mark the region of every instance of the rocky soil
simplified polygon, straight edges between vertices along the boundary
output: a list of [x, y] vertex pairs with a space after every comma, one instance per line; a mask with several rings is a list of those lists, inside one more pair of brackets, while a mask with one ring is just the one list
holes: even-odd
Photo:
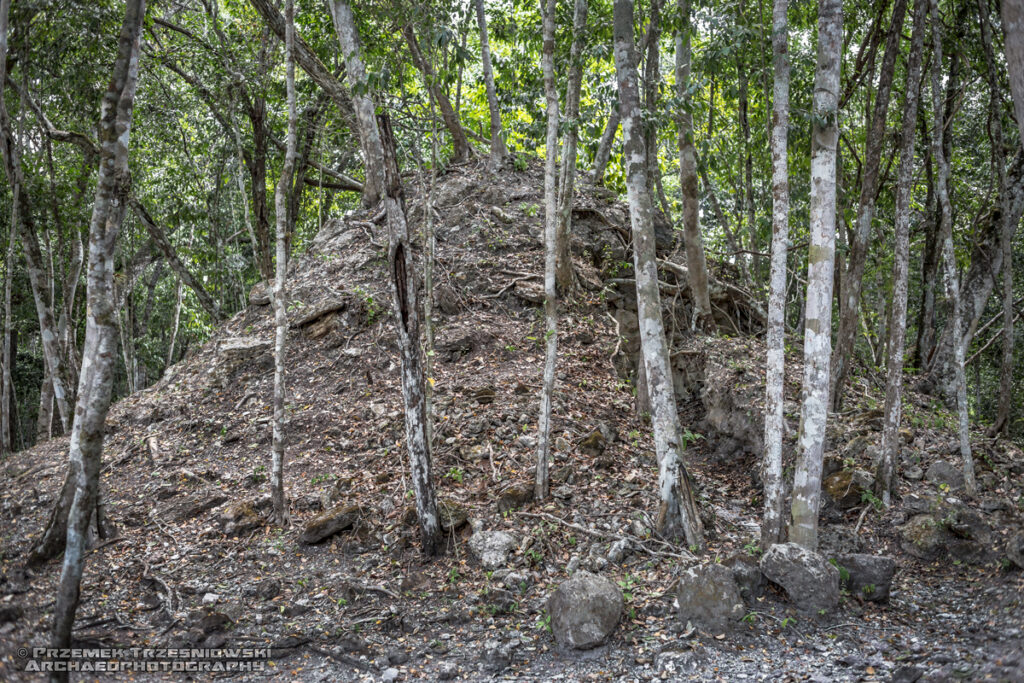
[[[909, 391], [897, 505], [882, 511], [869, 491], [881, 426], [881, 379], [867, 373], [851, 384], [847, 407], [829, 426], [822, 533], [823, 577], [841, 576], [836, 608], [799, 610], [783, 586], [763, 579], [757, 536], [761, 495], [757, 470], [762, 425], [763, 377], [759, 306], [732, 282], [728, 266], [715, 267], [718, 324], [731, 336], [688, 338], [685, 285], [667, 265], [664, 295], [690, 472], [698, 487], [710, 543], [700, 556], [654, 535], [656, 461], [646, 427], [637, 416], [631, 384], [637, 353], [625, 206], [589, 188], [576, 199], [574, 246], [580, 293], [563, 309], [555, 409], [552, 499], [541, 506], [529, 501], [542, 358], [540, 177], [536, 168], [495, 178], [478, 166], [463, 166], [444, 176], [435, 194], [439, 245], [436, 305], [434, 474], [450, 540], [445, 556], [427, 560], [418, 553], [408, 491], [396, 353], [389, 316], [384, 228], [368, 213], [332, 220], [290, 268], [288, 491], [293, 518], [287, 529], [269, 526], [266, 472], [270, 449], [272, 315], [264, 292], [154, 386], [119, 402], [111, 411], [101, 487], [119, 538], [98, 543], [89, 555], [75, 635], [79, 643], [123, 647], [272, 647], [266, 672], [239, 677], [292, 681], [383, 680], [1024, 680], [1024, 623], [1021, 526], [1024, 454], [1013, 445], [975, 438], [981, 495], [964, 496], [950, 411]], [[43, 526], [64, 474], [65, 440], [55, 440], [5, 461], [0, 472], [0, 680], [33, 680], [17, 650], [46, 644], [60, 564], [25, 567], [28, 548]], [[548, 600], [564, 580], [587, 572], [622, 596], [622, 616], [595, 648], [581, 651], [561, 636], [563, 609]], [[788, 360], [787, 412], [792, 440], [798, 424], [799, 347]], [[407, 187], [413, 225], [424, 216], [418, 181]], [[850, 553], [891, 558], [878, 579], [859, 580], [881, 560], [850, 559]], [[682, 259], [666, 238], [662, 255], [672, 264]], [[691, 588], [710, 584], [720, 587], [695, 596]]]

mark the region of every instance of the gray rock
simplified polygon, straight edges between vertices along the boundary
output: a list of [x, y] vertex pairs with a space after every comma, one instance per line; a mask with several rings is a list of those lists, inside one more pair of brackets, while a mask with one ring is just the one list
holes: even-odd
[[469, 550], [485, 569], [495, 569], [505, 564], [510, 552], [517, 544], [516, 538], [503, 531], [487, 531], [480, 529], [473, 533], [468, 542]]
[[924, 473], [921, 467], [914, 465], [907, 467], [903, 470], [903, 477], [910, 481], [920, 481], [924, 477]]
[[965, 486], [964, 475], [953, 465], [946, 461], [937, 461], [927, 468], [925, 474], [925, 478], [930, 482], [938, 486], [945, 484], [952, 490], [962, 490]]
[[205, 593], [202, 599], [202, 605], [211, 605], [215, 604], [219, 601], [220, 597], [217, 593]]
[[900, 527], [901, 545], [903, 551], [923, 561], [932, 561], [945, 551], [947, 547], [946, 538], [948, 534], [936, 518], [930, 514], [923, 513], [912, 516], [905, 524]]
[[557, 642], [562, 646], [581, 650], [590, 649], [599, 645], [613, 632], [619, 621], [624, 605], [622, 594], [617, 585], [610, 579], [581, 570], [559, 586], [549, 598], [547, 607], [551, 620], [551, 630]]
[[512, 651], [516, 644], [515, 641], [504, 642], [494, 639], [485, 641], [482, 662], [486, 670], [492, 672], [499, 672], [510, 666], [512, 659]]
[[381, 680], [386, 683], [389, 683], [396, 680], [399, 675], [399, 670], [393, 667], [389, 667], [382, 674]]
[[822, 487], [840, 509], [849, 509], [862, 504], [864, 492], [871, 490], [874, 483], [874, 476], [869, 472], [859, 469], [841, 470], [827, 477], [823, 482]]
[[316, 517], [307, 523], [300, 538], [300, 542], [307, 544], [316, 544], [341, 531], [353, 528], [360, 517], [360, 507], [353, 505], [339, 505]]
[[437, 679], [441, 681], [446, 681], [454, 679], [458, 672], [457, 665], [453, 662], [447, 661], [449, 662], [443, 662], [439, 665], [437, 673]]
[[678, 615], [681, 622], [689, 622], [696, 626], [719, 632], [730, 628], [744, 616], [745, 610], [739, 590], [731, 569], [721, 564], [706, 564], [690, 568], [681, 574], [677, 587]]
[[848, 554], [837, 556], [836, 561], [840, 567], [841, 583], [853, 595], [869, 601], [885, 601], [889, 598], [892, 580], [895, 570], [895, 561], [893, 557], [862, 554]]
[[769, 580], [783, 587], [789, 597], [800, 610], [815, 611], [834, 608], [839, 603], [839, 571], [822, 556], [793, 543], [775, 544], [765, 553], [760, 562], [760, 570]]
[[894, 671], [889, 683], [915, 683], [922, 678], [924, 674], [924, 670], [918, 667], [910, 665], [904, 665]]
[[623, 538], [616, 541], [610, 547], [607, 557], [608, 562], [615, 564], [620, 562], [630, 553], [631, 549], [628, 540]]
[[764, 594], [765, 580], [756, 558], [746, 553], [735, 553], [724, 561], [724, 565], [730, 568], [742, 598], [746, 603], [751, 603]]
[[1006, 552], [1007, 557], [1020, 568], [1024, 570], [1024, 530], [1019, 530], [1007, 541]]

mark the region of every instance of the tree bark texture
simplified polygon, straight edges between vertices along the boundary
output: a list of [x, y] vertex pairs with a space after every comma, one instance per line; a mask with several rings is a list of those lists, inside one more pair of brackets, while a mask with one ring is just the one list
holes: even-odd
[[141, 27], [145, 13], [145, 0], [127, 0], [112, 76], [102, 102], [99, 130], [101, 152], [97, 186], [89, 232], [89, 253], [87, 271], [88, 317], [77, 403], [69, 447], [70, 470], [75, 489], [67, 520], [67, 533], [62, 571], [55, 608], [51, 646], [61, 648], [71, 645], [71, 633], [78, 602], [85, 552], [86, 533], [97, 507], [99, 476], [103, 447], [104, 425], [110, 402], [117, 340], [117, 316], [113, 283], [115, 247], [127, 206], [126, 200], [131, 180], [128, 165], [128, 148], [134, 99], [138, 78]]
[[[401, 380], [405, 412], [406, 441], [423, 551], [430, 556], [442, 551], [443, 541], [431, 474], [431, 461], [426, 424], [427, 420], [423, 368], [420, 349], [419, 308], [417, 301], [418, 284], [415, 272], [392, 133], [387, 115], [366, 116], [366, 109], [356, 105], [359, 126], [373, 128], [363, 133], [371, 146], [371, 152], [381, 159], [385, 177], [382, 196], [389, 233], [389, 261], [395, 322], [401, 360]], [[345, 0], [332, 0], [331, 7], [338, 38], [351, 73], [358, 83], [366, 81], [357, 31], [350, 6]]]
[[816, 550], [824, 440], [828, 412], [833, 274], [835, 250], [836, 188], [836, 159], [838, 136], [838, 102], [842, 40], [842, 0], [818, 0], [818, 49], [813, 101], [811, 152], [810, 239], [805, 319], [802, 424], [794, 481], [789, 540], [811, 550]]
[[689, 476], [681, 460], [682, 445], [674, 392], [673, 379], [662, 318], [655, 251], [652, 198], [648, 190], [647, 172], [636, 70], [632, 0], [614, 0], [614, 51], [624, 143], [628, 198], [633, 236], [633, 252], [642, 354], [652, 413], [651, 418], [659, 470], [658, 482], [660, 505], [658, 521], [659, 532], [667, 536], [684, 535], [689, 545], [703, 548], [703, 528]]
[[678, 145], [680, 157], [680, 182], [682, 205], [683, 235], [687, 264], [687, 281], [693, 298], [693, 317], [690, 327], [695, 330], [711, 331], [714, 327], [709, 294], [709, 278], [699, 221], [698, 187], [696, 153], [693, 131], [693, 118], [690, 110], [692, 96], [689, 90], [692, 59], [692, 33], [694, 29], [691, 19], [689, 0], [679, 0], [678, 7], [682, 22], [682, 28], [675, 36], [676, 95], [684, 104], [679, 109], [677, 124], [678, 128]]
[[892, 305], [887, 365], [887, 385], [884, 408], [882, 444], [877, 479], [883, 504], [889, 507], [894, 491], [896, 470], [899, 464], [900, 438], [899, 430], [902, 416], [902, 390], [908, 294], [910, 237], [910, 219], [915, 143], [915, 130], [917, 122], [925, 25], [929, 0], [914, 0], [913, 26], [906, 81], [906, 94], [904, 103], [896, 186], [894, 264], [893, 270]]
[[545, 212], [545, 273], [544, 278], [545, 298], [544, 305], [546, 329], [545, 336], [545, 360], [540, 405], [534, 491], [536, 501], [542, 501], [547, 497], [549, 488], [548, 461], [550, 450], [551, 415], [557, 357], [557, 329], [558, 319], [557, 308], [558, 206], [558, 190], [557, 183], [559, 110], [554, 68], [555, 30], [555, 0], [544, 0], [543, 11], [543, 28], [542, 63], [546, 101], [546, 152], [544, 190]]
[[784, 492], [782, 446], [784, 430], [785, 319], [786, 283], [789, 228], [788, 141], [790, 65], [788, 49], [788, 0], [774, 0], [772, 34], [774, 83], [771, 138], [773, 201], [773, 225], [766, 347], [766, 393], [763, 479], [765, 505], [761, 536], [762, 551], [784, 541], [785, 528], [783, 508]]
[[496, 171], [504, 166], [509, 156], [502, 129], [500, 109], [497, 97], [490, 50], [486, 17], [482, 0], [475, 0], [474, 2], [478, 26], [480, 34], [482, 65], [489, 110], [491, 139], [490, 141], [492, 169]]
[[864, 271], [874, 215], [888, 109], [891, 95], [897, 57], [900, 51], [900, 38], [906, 13], [906, 0], [895, 0], [879, 80], [866, 146], [856, 222], [850, 237], [849, 256], [842, 287], [835, 347], [831, 361], [830, 399], [832, 408], [837, 411], [842, 405], [842, 393], [849, 370], [849, 361], [856, 336]]

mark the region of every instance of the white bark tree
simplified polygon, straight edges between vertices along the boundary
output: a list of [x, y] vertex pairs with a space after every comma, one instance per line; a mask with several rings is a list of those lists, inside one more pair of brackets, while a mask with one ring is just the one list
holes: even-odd
[[[432, 480], [430, 450], [427, 435], [427, 422], [423, 366], [421, 359], [419, 309], [417, 298], [418, 285], [412, 255], [393, 138], [387, 116], [374, 117], [371, 103], [369, 110], [356, 105], [358, 126], [373, 129], [364, 131], [363, 138], [372, 142], [369, 150], [381, 160], [384, 173], [382, 197], [389, 233], [389, 263], [395, 323], [401, 360], [401, 380], [405, 412], [406, 441], [423, 551], [428, 555], [440, 552], [443, 547], [443, 539]], [[345, 57], [348, 74], [363, 92], [367, 92], [367, 78], [362, 59], [359, 38], [351, 8], [346, 0], [332, 0], [330, 7], [339, 42]], [[363, 97], [368, 104], [372, 102], [371, 97]]]
[[623, 134], [628, 196], [633, 237], [633, 252], [642, 354], [651, 409], [651, 418], [659, 470], [658, 482], [660, 505], [658, 520], [659, 532], [667, 536], [684, 535], [689, 545], [703, 549], [703, 528], [689, 477], [681, 460], [681, 442], [673, 379], [662, 318], [655, 248], [652, 199], [648, 190], [646, 161], [637, 82], [632, 0], [614, 0], [614, 51]]
[[1005, 54], [1009, 76], [1010, 88], [1013, 100], [1015, 115], [1020, 132], [1020, 138], [1024, 141], [1024, 0], [1002, 0], [1001, 5], [1003, 32], [1005, 36]]
[[[110, 403], [117, 341], [117, 314], [114, 289], [114, 254], [120, 227], [127, 209], [126, 199], [130, 185], [128, 154], [134, 98], [138, 80], [141, 29], [145, 12], [146, 0], [127, 0], [125, 17], [121, 28], [113, 74], [102, 102], [99, 130], [101, 152], [97, 186], [89, 232], [89, 253], [87, 271], [87, 324], [75, 417], [69, 444], [69, 459], [75, 490], [67, 521], [67, 534], [60, 582], [56, 600], [51, 646], [61, 648], [70, 646], [72, 628], [79, 598], [87, 531], [96, 510], [105, 422]], [[6, 34], [7, 0], [3, 0], [1, 33]], [[51, 680], [67, 680], [65, 674], [54, 674]]]
[[899, 431], [902, 414], [902, 387], [907, 315], [910, 240], [910, 220], [915, 144], [915, 131], [917, 123], [925, 25], [929, 0], [915, 0], [912, 36], [908, 63], [896, 185], [895, 232], [891, 323], [887, 369], [887, 387], [884, 408], [883, 431], [880, 460], [876, 479], [884, 505], [889, 506], [894, 492], [895, 476], [899, 461], [900, 436]]
[[771, 141], [773, 200], [773, 234], [771, 252], [770, 285], [766, 342], [766, 396], [764, 446], [765, 450], [762, 474], [764, 485], [764, 514], [761, 533], [761, 546], [763, 551], [784, 540], [784, 492], [782, 446], [784, 431], [785, 313], [789, 227], [788, 142], [790, 66], [788, 51], [788, 0], [774, 0], [772, 34], [774, 80]]
[[965, 365], [965, 341], [962, 333], [963, 321], [962, 305], [952, 233], [952, 209], [949, 194], [950, 169], [943, 143], [943, 123], [944, 119], [942, 81], [942, 27], [937, 0], [931, 0], [930, 11], [933, 50], [931, 72], [933, 115], [932, 138], [932, 154], [936, 164], [936, 189], [940, 210], [940, 234], [943, 246], [944, 278], [946, 293], [951, 308], [949, 324], [953, 346], [955, 383], [958, 415], [958, 432], [961, 455], [964, 466], [965, 485], [969, 494], [974, 495], [977, 491], [970, 440]]
[[556, 284], [560, 291], [567, 291], [573, 287], [574, 274], [571, 258], [570, 239], [572, 212], [576, 171], [577, 145], [579, 136], [579, 124], [580, 94], [582, 78], [582, 54], [587, 38], [587, 28], [588, 0], [575, 0], [573, 19], [573, 37], [569, 57], [564, 113], [565, 131], [562, 147], [561, 169], [559, 174], [556, 237]]
[[297, 119], [295, 83], [295, 66], [294, 47], [295, 37], [293, 0], [286, 0], [285, 9], [286, 83], [288, 119], [285, 158], [275, 194], [276, 247], [275, 280], [273, 290], [273, 303], [275, 322], [273, 419], [270, 479], [270, 485], [273, 508], [272, 513], [274, 523], [284, 525], [290, 522], [284, 486], [285, 435], [286, 421], [285, 408], [286, 386], [286, 341], [288, 326], [285, 284], [288, 256], [288, 226], [287, 207], [296, 157]]
[[482, 63], [482, 67], [490, 116], [491, 148], [491, 165], [493, 170], [500, 170], [508, 160], [509, 154], [504, 139], [502, 128], [500, 109], [496, 94], [496, 90], [489, 43], [486, 17], [484, 9], [483, 0], [474, 0], [475, 9], [480, 36]]
[[813, 100], [811, 154], [810, 236], [805, 317], [803, 399], [798, 459], [795, 469], [789, 540], [812, 550], [816, 550], [824, 439], [828, 412], [832, 303], [835, 244], [837, 143], [839, 135], [838, 104], [842, 42], [842, 0], [818, 0], [818, 48]]
[[538, 438], [534, 493], [539, 502], [547, 497], [549, 488], [548, 461], [550, 450], [550, 425], [557, 356], [557, 343], [558, 305], [556, 279], [558, 243], [557, 234], [558, 212], [558, 190], [557, 183], [559, 110], [554, 68], [555, 30], [555, 0], [543, 0], [543, 25], [542, 64], [546, 102], [546, 153], [544, 186], [545, 216], [545, 273], [544, 277], [545, 295], [544, 307], [546, 327], [545, 338], [545, 360], [538, 426]]

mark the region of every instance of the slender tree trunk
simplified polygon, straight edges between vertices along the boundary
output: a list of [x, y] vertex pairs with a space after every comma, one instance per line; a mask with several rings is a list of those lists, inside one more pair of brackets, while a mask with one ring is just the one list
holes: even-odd
[[817, 550], [818, 511], [820, 502], [823, 451], [828, 410], [834, 253], [835, 243], [836, 177], [836, 157], [838, 137], [838, 102], [842, 40], [842, 0], [818, 0], [818, 53], [814, 87], [811, 146], [810, 245], [808, 261], [806, 319], [805, 327], [802, 425], [795, 473], [789, 537], [791, 541], [812, 550]]
[[687, 264], [687, 279], [693, 301], [692, 329], [710, 331], [714, 326], [709, 295], [709, 279], [699, 222], [698, 184], [696, 155], [691, 108], [692, 97], [689, 91], [692, 56], [691, 46], [693, 27], [691, 20], [689, 0], [677, 0], [683, 28], [675, 34], [676, 95], [684, 105], [678, 108], [678, 145], [680, 157], [680, 182], [682, 205], [683, 235]]
[[[369, 110], [357, 103], [355, 107], [359, 126], [373, 129], [363, 135], [377, 146], [373, 152], [382, 160], [385, 173], [382, 198], [389, 230], [389, 265], [391, 273], [393, 310], [401, 359], [401, 379], [405, 411], [406, 439], [423, 551], [429, 555], [441, 552], [443, 541], [431, 474], [431, 457], [426, 432], [426, 412], [423, 367], [420, 355], [419, 307], [417, 300], [418, 288], [403, 201], [401, 184], [389, 119], [384, 115], [374, 118], [372, 104]], [[349, 75], [362, 91], [366, 93], [367, 81], [359, 44], [359, 38], [350, 6], [346, 0], [332, 0], [330, 5], [332, 16]]]
[[614, 140], [619, 127], [620, 119], [617, 102], [612, 107], [602, 136], [595, 154], [593, 166], [590, 176], [593, 184], [600, 185], [604, 183], [604, 175], [609, 161]]
[[588, 9], [588, 0], [575, 0], [573, 20], [573, 39], [570, 51], [565, 100], [565, 132], [562, 147], [561, 169], [557, 185], [556, 268], [556, 284], [559, 290], [564, 292], [572, 289], [574, 277], [570, 245], [571, 222], [576, 168], [577, 146], [579, 134], [579, 115], [582, 74], [582, 53], [585, 46], [587, 35], [586, 25]]
[[[114, 253], [121, 224], [127, 207], [124, 201], [130, 181], [128, 166], [128, 146], [134, 97], [137, 84], [141, 28], [145, 12], [145, 0], [128, 0], [112, 77], [102, 103], [100, 126], [101, 158], [90, 232], [87, 278], [88, 316], [80, 384], [69, 449], [70, 470], [74, 474], [75, 492], [69, 513], [64, 558], [55, 608], [51, 647], [70, 647], [72, 627], [78, 603], [85, 553], [86, 533], [97, 507], [99, 474], [102, 457], [104, 426], [111, 396], [117, 329], [113, 284]], [[50, 680], [66, 680], [66, 674], [53, 674]]]
[[12, 312], [11, 308], [13, 280], [14, 248], [17, 220], [17, 201], [12, 203], [11, 223], [7, 239], [4, 273], [4, 287], [3, 294], [4, 316], [2, 352], [2, 376], [0, 402], [0, 454], [5, 455], [13, 452], [12, 408], [11, 395], [13, 391], [12, 366], [13, 361], [11, 337], [12, 333]]
[[992, 45], [991, 24], [987, 0], [978, 0], [982, 41], [986, 59], [990, 96], [990, 108], [989, 127], [993, 150], [992, 158], [997, 175], [1000, 201], [999, 212], [1001, 229], [1003, 292], [1002, 302], [1003, 324], [1003, 349], [1000, 373], [1000, 387], [996, 418], [989, 431], [990, 435], [1009, 434], [1009, 416], [1013, 398], [1014, 352], [1013, 265], [1013, 227], [1010, 223], [1010, 211], [1008, 205], [1004, 142], [1002, 124], [1002, 104], [997, 66]]
[[[453, 161], [457, 163], [469, 160], [473, 155], [473, 150], [469, 143], [461, 124], [430, 63], [423, 55], [411, 24], [407, 24], [402, 30], [409, 47], [413, 62], [423, 75], [427, 88], [436, 103], [453, 142], [454, 157]], [[491, 83], [493, 86], [493, 74]]]
[[1001, 0], [1002, 23], [1005, 36], [1005, 55], [1009, 76], [1010, 88], [1014, 105], [1015, 116], [1020, 132], [1020, 139], [1024, 142], [1024, 0]]
[[641, 346], [651, 408], [655, 447], [659, 465], [659, 532], [670, 537], [683, 533], [689, 545], [703, 548], [703, 528], [689, 476], [681, 460], [682, 447], [674, 393], [674, 385], [662, 318], [655, 251], [652, 199], [648, 191], [647, 174], [636, 71], [632, 0], [614, 0], [614, 50], [625, 151], [628, 197], [633, 235], [633, 247]]
[[[743, 160], [743, 205], [745, 214], [749, 248], [755, 253], [751, 255], [751, 268], [758, 279], [760, 278], [760, 258], [756, 255], [758, 245], [752, 173], [753, 165], [750, 140], [749, 109], [749, 82], [744, 50], [745, 44], [739, 43], [736, 52], [736, 61], [738, 88], [739, 119], [742, 136]], [[745, 23], [747, 12], [744, 0], [739, 0], [738, 7], [737, 25], [746, 28]]]
[[925, 202], [925, 217], [922, 223], [922, 230], [925, 234], [925, 242], [922, 252], [922, 272], [921, 299], [918, 311], [916, 340], [913, 364], [919, 369], [924, 368], [933, 353], [935, 345], [935, 291], [938, 275], [941, 244], [938, 233], [937, 207], [931, 149], [927, 124], [924, 116], [919, 116], [919, 126], [922, 136], [922, 145], [926, 150], [924, 160], [927, 188], [927, 194]]
[[424, 386], [425, 392], [426, 435], [429, 453], [433, 452], [434, 419], [433, 400], [434, 373], [433, 369], [434, 351], [434, 325], [433, 312], [434, 290], [434, 267], [436, 259], [436, 239], [434, 227], [434, 206], [433, 201], [439, 156], [438, 149], [436, 119], [434, 115], [434, 101], [430, 99], [431, 127], [431, 167], [423, 205], [425, 218], [423, 239], [425, 246], [425, 255], [423, 279], [424, 283], [424, 361], [426, 382]]
[[965, 485], [969, 494], [973, 495], [977, 492], [969, 434], [969, 425], [965, 365], [965, 341], [962, 333], [962, 306], [952, 234], [952, 213], [948, 190], [950, 173], [949, 163], [945, 153], [941, 123], [944, 119], [942, 104], [941, 71], [943, 62], [942, 53], [942, 27], [936, 0], [930, 0], [933, 51], [931, 76], [933, 116], [932, 154], [936, 162], [937, 174], [937, 191], [940, 209], [940, 233], [943, 244], [943, 255], [946, 293], [951, 307], [949, 326], [953, 342], [955, 380], [958, 415], [958, 430], [961, 454], [964, 464]]
[[[48, 292], [50, 279], [44, 267], [44, 262], [38, 239], [30, 201], [25, 186], [24, 172], [21, 166], [20, 154], [3, 93], [0, 87], [0, 149], [14, 200], [18, 203], [18, 227], [40, 328], [40, 334], [46, 374], [50, 377], [54, 399], [58, 408], [62, 431], [66, 433], [71, 419], [64, 379], [57, 329], [50, 306]], [[6, 66], [0, 72], [6, 78]], [[6, 55], [6, 45], [1, 55]]]
[[849, 361], [855, 340], [864, 271], [874, 215], [881, 159], [884, 144], [886, 121], [897, 57], [900, 50], [899, 40], [906, 13], [906, 0], [895, 0], [890, 29], [886, 39], [886, 45], [865, 153], [856, 226], [851, 236], [848, 261], [843, 286], [843, 296], [840, 301], [838, 325], [835, 348], [832, 354], [831, 367], [830, 399], [832, 410], [841, 408], [843, 390], [849, 369]]
[[475, 8], [480, 35], [482, 66], [490, 116], [491, 150], [491, 168], [496, 171], [503, 167], [507, 161], [509, 155], [504, 138], [499, 105], [496, 94], [496, 90], [489, 43], [486, 17], [484, 9], [483, 0], [474, 0]]
[[542, 41], [542, 63], [546, 101], [546, 155], [544, 189], [545, 207], [545, 297], [544, 306], [546, 326], [545, 338], [546, 348], [542, 390], [540, 404], [534, 492], [536, 500], [541, 501], [547, 497], [549, 488], [548, 461], [550, 450], [550, 431], [552, 404], [557, 356], [557, 267], [558, 245], [557, 187], [559, 111], [554, 68], [556, 0], [544, 0], [542, 6], [543, 16]]
[[288, 325], [286, 305], [285, 280], [287, 269], [287, 237], [288, 233], [287, 208], [295, 162], [297, 141], [297, 119], [295, 85], [294, 30], [294, 0], [286, 0], [285, 9], [286, 81], [288, 120], [285, 158], [275, 195], [276, 233], [276, 262], [273, 295], [275, 323], [273, 416], [270, 485], [273, 508], [272, 515], [275, 524], [288, 525], [289, 517], [284, 486], [285, 436], [286, 420], [285, 410], [286, 340]]
[[657, 122], [660, 79], [660, 58], [661, 14], [662, 0], [651, 0], [649, 10], [649, 19], [645, 37], [646, 41], [640, 51], [646, 50], [646, 59], [644, 63], [643, 88], [643, 104], [646, 114], [643, 120], [648, 189], [652, 196], [656, 195], [656, 178], [660, 175], [658, 126]]
[[180, 317], [183, 300], [183, 283], [179, 277], [175, 290], [176, 294], [172, 328], [170, 341], [168, 346], [167, 357], [165, 365], [165, 371], [173, 365], [175, 354], [177, 338], [180, 328]]
[[252, 209], [254, 216], [253, 226], [257, 251], [255, 256], [263, 281], [269, 283], [273, 278], [273, 266], [271, 261], [269, 220], [266, 193], [266, 171], [267, 141], [265, 115], [265, 100], [260, 97], [254, 97], [248, 111], [253, 133], [254, 148], [250, 164]]
[[784, 492], [782, 448], [784, 428], [785, 312], [787, 261], [789, 232], [788, 138], [790, 65], [788, 51], [788, 0], [774, 0], [772, 34], [774, 80], [771, 141], [773, 197], [773, 232], [767, 334], [765, 431], [764, 442], [765, 451], [762, 475], [765, 505], [761, 536], [762, 551], [784, 541]]
[[894, 265], [887, 373], [887, 386], [884, 409], [882, 444], [877, 479], [884, 506], [890, 506], [894, 491], [896, 470], [899, 464], [900, 426], [902, 414], [902, 390], [908, 293], [910, 236], [910, 220], [915, 144], [915, 131], [917, 124], [925, 26], [929, 0], [914, 0], [913, 26], [906, 81], [906, 92], [900, 141], [900, 155], [896, 186]]

